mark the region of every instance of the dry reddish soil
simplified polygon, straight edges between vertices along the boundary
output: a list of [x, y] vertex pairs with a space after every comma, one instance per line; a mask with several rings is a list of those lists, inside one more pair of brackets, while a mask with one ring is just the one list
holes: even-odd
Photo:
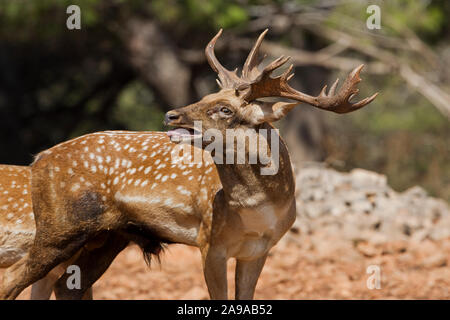
[[[273, 249], [260, 278], [254, 298], [262, 299], [448, 299], [450, 295], [450, 239], [435, 242], [428, 240], [418, 243], [402, 242], [383, 244], [378, 246], [366, 243], [349, 243], [335, 240], [321, 241], [305, 238], [300, 242], [293, 237]], [[104, 276], [94, 285], [94, 299], [207, 299], [208, 295], [203, 278], [199, 252], [195, 248], [179, 245], [172, 245], [164, 252], [160, 264], [153, 262], [151, 268], [147, 267], [138, 248], [134, 246], [128, 248], [120, 254]], [[381, 289], [367, 289], [366, 281], [370, 275], [365, 272], [370, 265], [380, 266], [381, 276]], [[232, 282], [234, 262], [229, 263], [229, 275], [230, 293], [234, 290]], [[19, 299], [28, 299], [30, 292], [29, 288], [20, 295]]]

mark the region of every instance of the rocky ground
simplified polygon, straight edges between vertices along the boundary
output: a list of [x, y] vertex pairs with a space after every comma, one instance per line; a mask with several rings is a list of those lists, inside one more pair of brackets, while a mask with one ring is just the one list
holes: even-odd
[[[349, 173], [342, 173], [318, 166], [301, 168], [297, 175], [298, 219], [290, 232], [273, 250], [267, 262], [257, 287], [255, 298], [262, 299], [449, 299], [450, 293], [450, 212], [447, 202], [429, 197], [423, 189], [415, 187], [401, 193], [396, 192], [389, 187], [384, 176], [357, 168]], [[154, 263], [150, 269], [145, 265], [138, 247], [130, 247], [120, 254], [108, 271], [94, 287], [94, 298], [99, 299], [204, 299], [208, 297], [202, 274], [199, 251], [194, 248], [174, 244], [168, 248], [162, 257], [161, 264]], [[233, 264], [230, 260], [229, 269], [229, 282], [232, 293]], [[27, 298], [30, 294], [28, 289], [19, 298]], [[379, 289], [373, 287], [379, 284]]]
[[[318, 246], [311, 240], [303, 244], [283, 243], [276, 247], [267, 262], [257, 287], [255, 298], [260, 299], [448, 299], [450, 295], [450, 240], [433, 241], [429, 240], [414, 244], [398, 242], [375, 246], [342, 246], [336, 247], [336, 243], [322, 243]], [[135, 247], [131, 247], [122, 252], [107, 272], [97, 283], [94, 288], [94, 299], [207, 299], [207, 291], [203, 279], [199, 254], [197, 250], [186, 246], [174, 245], [169, 248], [163, 256], [161, 265], [154, 264], [150, 270], [142, 260], [141, 252]], [[369, 289], [366, 284], [371, 274], [367, 274], [367, 268], [372, 265], [380, 266], [381, 282], [381, 289]], [[232, 290], [233, 268], [234, 263], [229, 264], [229, 283]], [[29, 288], [19, 297], [26, 300], [29, 296]]]

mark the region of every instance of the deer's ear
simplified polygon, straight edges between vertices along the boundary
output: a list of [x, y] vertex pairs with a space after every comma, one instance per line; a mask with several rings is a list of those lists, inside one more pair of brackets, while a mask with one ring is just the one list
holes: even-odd
[[275, 102], [256, 102], [252, 103], [245, 108], [244, 113], [245, 118], [250, 122], [254, 124], [258, 124], [266, 122], [274, 122], [279, 120], [285, 116], [291, 109], [299, 103]]

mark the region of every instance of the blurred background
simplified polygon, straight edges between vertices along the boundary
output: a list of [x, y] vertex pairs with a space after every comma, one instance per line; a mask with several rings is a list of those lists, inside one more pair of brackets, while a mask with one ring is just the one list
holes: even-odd
[[[108, 129], [162, 130], [162, 116], [166, 111], [195, 101], [204, 95], [216, 91], [215, 74], [206, 62], [203, 51], [206, 44], [220, 27], [226, 29], [217, 46], [217, 54], [224, 65], [230, 68], [241, 66], [257, 35], [266, 28], [271, 28], [262, 49], [271, 59], [282, 54], [290, 55], [295, 66], [295, 76], [292, 86], [310, 94], [317, 95], [324, 84], [330, 85], [336, 77], [344, 78], [349, 71], [360, 63], [366, 63], [362, 76], [360, 98], [379, 90], [380, 96], [369, 106], [353, 114], [340, 116], [302, 106], [293, 111], [285, 122], [278, 124], [287, 140], [295, 161], [322, 161], [339, 170], [361, 167], [386, 174], [391, 185], [398, 191], [420, 183], [430, 194], [450, 200], [450, 125], [450, 4], [447, 0], [419, 1], [259, 0], [188, 0], [184, 1], [168, 0], [92, 0], [76, 1], [54, 0], [29, 1], [23, 0], [5, 0], [0, 3], [0, 144], [0, 164], [29, 164], [34, 154], [55, 144], [85, 133]], [[66, 7], [75, 3], [81, 8], [81, 30], [68, 30]], [[368, 30], [366, 20], [370, 15], [366, 10], [371, 3], [381, 7], [381, 29]]]
[[[283, 54], [291, 56], [295, 74], [290, 86], [316, 96], [325, 83], [329, 85], [338, 77], [342, 79], [357, 65], [364, 63], [359, 99], [380, 91], [375, 101], [360, 111], [346, 115], [336, 115], [304, 105], [296, 109], [284, 120], [277, 124], [288, 144], [295, 168], [303, 168], [315, 164], [330, 171], [307, 171], [298, 177], [297, 186], [306, 191], [299, 195], [299, 207], [304, 208], [308, 223], [296, 225], [292, 233], [311, 232], [329, 224], [329, 216], [341, 219], [334, 223], [342, 225], [342, 213], [357, 212], [361, 216], [346, 216], [349, 227], [361, 220], [368, 224], [345, 232], [360, 258], [377, 259], [387, 252], [393, 253], [392, 275], [404, 264], [405, 254], [409, 254], [408, 266], [414, 287], [393, 288], [385, 297], [448, 297], [448, 289], [436, 284], [443, 279], [424, 277], [420, 283], [417, 268], [439, 268], [449, 264], [450, 242], [422, 242], [427, 236], [435, 240], [450, 237], [450, 222], [447, 203], [450, 198], [450, 4], [447, 0], [390, 1], [308, 0], [127, 0], [33, 0], [2, 0], [0, 8], [0, 163], [28, 165], [35, 154], [58, 143], [83, 134], [107, 129], [148, 130], [163, 130], [162, 120], [165, 111], [191, 103], [218, 89], [215, 80], [216, 75], [205, 61], [204, 47], [221, 27], [225, 32], [215, 48], [218, 58], [229, 69], [241, 66], [258, 35], [266, 28], [270, 29], [261, 51], [273, 59]], [[315, 297], [380, 297], [364, 287], [365, 268], [356, 277], [352, 259], [344, 271], [348, 274], [338, 292], [327, 295], [331, 290], [325, 282], [319, 291], [308, 291], [307, 285], [288, 292], [283, 275], [294, 277], [291, 268], [304, 259], [302, 254], [299, 261], [280, 261], [288, 265], [271, 268], [275, 282], [265, 281], [259, 297], [273, 298], [278, 287], [282, 298]], [[315, 264], [335, 258], [338, 250], [328, 243], [326, 248], [311, 238], [303, 250], [319, 250], [321, 256], [310, 265], [309, 276], [298, 282], [308, 281], [316, 271]], [[81, 10], [81, 30], [69, 30], [66, 26], [67, 6], [77, 4]], [[388, 241], [415, 235], [420, 244], [416, 251], [394, 246]], [[368, 29], [366, 21], [373, 14], [367, 12], [368, 5], [378, 5], [381, 10], [380, 29]], [[174, 298], [203, 298], [206, 291], [202, 287], [189, 296], [169, 294]], [[103, 298], [120, 298], [122, 293], [112, 294], [111, 287], [104, 283]], [[328, 269], [318, 274], [310, 288], [314, 288], [332, 271]], [[386, 216], [387, 212], [403, 219], [390, 225]], [[378, 234], [385, 235], [383, 248], [370, 246], [379, 240]], [[134, 288], [144, 282], [144, 278], [123, 292], [123, 299]], [[428, 195], [444, 199], [443, 203], [431, 203]], [[324, 217], [319, 226], [312, 219], [320, 215]], [[350, 200], [345, 200], [349, 190], [357, 192]], [[325, 204], [330, 195], [337, 195], [332, 204]], [[366, 239], [360, 235], [367, 230], [374, 233]], [[285, 248], [275, 254], [289, 256]], [[189, 290], [193, 285], [190, 281], [182, 282]], [[405, 198], [395, 193], [407, 190]], [[348, 175], [341, 173], [362, 167]], [[353, 281], [359, 281], [355, 286], [345, 287]], [[439, 219], [447, 216], [447, 226]], [[163, 277], [153, 274], [153, 282]], [[156, 297], [161, 297], [161, 292], [152, 290]], [[424, 258], [423, 251], [434, 253]], [[396, 281], [403, 283], [402, 273]], [[385, 202], [388, 197], [398, 202]], [[425, 285], [431, 290], [427, 296]]]

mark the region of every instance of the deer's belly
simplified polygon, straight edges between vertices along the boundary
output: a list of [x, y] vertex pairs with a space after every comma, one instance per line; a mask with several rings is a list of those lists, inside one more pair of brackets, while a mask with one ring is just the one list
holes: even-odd
[[191, 245], [196, 245], [196, 241], [200, 224], [199, 218], [192, 207], [189, 202], [175, 201], [174, 199], [160, 195], [149, 197], [116, 193], [115, 199], [120, 204], [119, 207], [124, 208], [129, 215], [131, 219], [139, 223], [145, 224], [148, 228], [152, 230], [160, 237], [171, 242], [180, 243]]
[[177, 220], [175, 216], [175, 219], [168, 219], [156, 225], [152, 228], [163, 238], [175, 243], [180, 243], [194, 246], [198, 246], [196, 241], [198, 234], [198, 224], [194, 224], [187, 221], [184, 223], [180, 223], [181, 218]]

